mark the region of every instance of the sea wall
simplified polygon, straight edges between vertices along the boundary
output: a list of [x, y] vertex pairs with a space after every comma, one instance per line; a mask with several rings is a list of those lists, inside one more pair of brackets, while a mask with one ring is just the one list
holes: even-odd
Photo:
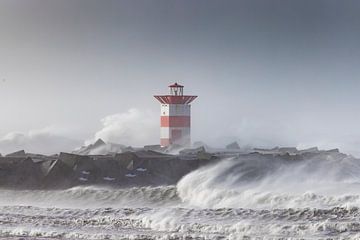
[[294, 149], [280, 149], [281, 151], [261, 149], [248, 153], [230, 152], [221, 152], [209, 153], [203, 148], [189, 150], [183, 151], [176, 155], [161, 153], [149, 150], [129, 151], [122, 153], [103, 155], [82, 155], [63, 152], [57, 155], [51, 156], [46, 156], [34, 154], [27, 154], [23, 151], [8, 155], [4, 157], [0, 157], [0, 187], [4, 188], [25, 189], [60, 189], [83, 185], [107, 185], [123, 187], [140, 186], [147, 186], [170, 185], [175, 184], [184, 176], [200, 167], [217, 162], [230, 157], [247, 156], [254, 158], [266, 157], [267, 161], [272, 161], [278, 158], [291, 162], [295, 162], [317, 157], [325, 158], [329, 156], [344, 157], [348, 156], [341, 153], [337, 150], [325, 151], [320, 151], [316, 149], [312, 149], [308, 151], [294, 151]]

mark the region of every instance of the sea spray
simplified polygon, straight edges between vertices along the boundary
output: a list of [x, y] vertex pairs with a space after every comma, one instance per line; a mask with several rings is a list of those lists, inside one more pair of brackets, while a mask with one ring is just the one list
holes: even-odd
[[287, 208], [306, 207], [329, 208], [337, 206], [346, 206], [350, 205], [359, 206], [360, 182], [360, 161], [350, 156], [342, 157], [335, 155], [326, 155], [308, 159], [290, 160], [279, 157], [272, 157], [256, 154], [223, 160], [214, 165], [204, 167], [192, 172], [184, 177], [177, 185], [178, 194], [182, 201], [192, 206], [207, 208], [220, 208], [224, 207], [241, 208]]
[[112, 188], [99, 186], [77, 187], [64, 190], [38, 190], [20, 191], [4, 189], [0, 191], [0, 238], [11, 239], [49, 239], [55, 237], [61, 239], [148, 239], [304, 239], [360, 239], [360, 207], [359, 160], [345, 155], [325, 153], [317, 154], [315, 158], [253, 154], [222, 160], [217, 163], [203, 167], [187, 175], [175, 186]]

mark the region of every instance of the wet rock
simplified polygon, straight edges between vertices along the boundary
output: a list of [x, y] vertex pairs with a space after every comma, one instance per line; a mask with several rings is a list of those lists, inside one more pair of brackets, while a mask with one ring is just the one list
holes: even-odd
[[97, 155], [101, 154], [102, 155], [113, 154], [121, 152], [127, 147], [125, 146], [120, 144], [110, 143], [105, 143], [102, 139], [98, 139], [95, 143], [91, 144], [90, 145], [81, 147], [79, 150], [73, 151], [73, 154], [84, 155]]
[[43, 161], [37, 164], [39, 165], [42, 176], [46, 176], [49, 171], [50, 167], [55, 160], [54, 161], [48, 160], [50, 161]]
[[282, 148], [278, 148], [278, 151], [281, 153], [285, 153], [294, 154], [298, 152], [297, 148], [293, 147], [280, 147]]
[[0, 186], [7, 186], [15, 188], [31, 188], [35, 186], [39, 185], [43, 175], [42, 174], [39, 165], [33, 162], [31, 158], [27, 157], [2, 157], [0, 160]]
[[41, 181], [43, 177], [43, 175], [39, 164], [34, 163], [34, 161], [29, 157], [26, 158], [26, 159], [22, 161], [17, 165], [11, 180], [10, 181], [20, 188], [33, 188], [38, 185]]
[[81, 147], [80, 149], [73, 152], [75, 154], [82, 155], [86, 155], [93, 154], [91, 153], [95, 150], [103, 147], [107, 145], [106, 144], [102, 139], [98, 139], [94, 144], [89, 144], [91, 145]]
[[200, 147], [191, 149], [185, 149], [179, 152], [179, 155], [197, 155], [197, 154], [206, 152], [205, 147], [203, 146]]
[[21, 151], [14, 152], [6, 155], [6, 157], [25, 157], [26, 155], [25, 151], [23, 150], [19, 150]]
[[149, 151], [164, 152], [166, 148], [167, 147], [162, 147], [161, 145], [145, 145], [144, 148], [145, 151]]
[[46, 171], [43, 182], [43, 187], [48, 188], [65, 188], [73, 186], [73, 177], [72, 179], [73, 172], [72, 168], [59, 159], [50, 164], [49, 169]]
[[313, 148], [303, 149], [298, 151], [299, 154], [308, 153], [318, 153], [319, 151], [318, 147], [311, 147]]
[[226, 146], [227, 151], [228, 150], [240, 150], [240, 147], [238, 143], [237, 142], [234, 142], [229, 144]]
[[74, 154], [69, 153], [61, 152], [58, 158], [59, 160], [69, 167], [69, 168], [74, 169], [77, 163], [80, 162], [85, 161], [89, 161], [90, 159], [90, 157], [88, 156], [86, 156]]
[[124, 169], [133, 170], [136, 164], [135, 162], [139, 160], [135, 152], [128, 151], [123, 153], [117, 154], [114, 157], [114, 158], [118, 163], [120, 167]]
[[190, 149], [186, 149], [179, 152], [179, 155], [180, 159], [185, 160], [210, 160], [214, 158], [214, 155], [210, 153], [206, 152], [205, 148], [203, 147], [198, 147], [200, 148]]
[[337, 149], [332, 149], [325, 151], [328, 153], [340, 153], [339, 149], [335, 148]]

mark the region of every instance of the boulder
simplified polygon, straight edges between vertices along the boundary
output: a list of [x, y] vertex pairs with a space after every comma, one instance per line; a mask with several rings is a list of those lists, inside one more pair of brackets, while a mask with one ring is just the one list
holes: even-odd
[[149, 151], [149, 150], [151, 151], [162, 152], [167, 148], [160, 146], [162, 145], [145, 145], [144, 148], [145, 151]]
[[38, 186], [43, 176], [40, 169], [39, 165], [33, 162], [31, 158], [27, 157], [4, 157], [0, 159], [0, 184], [3, 186], [10, 186], [14, 188], [33, 188]]
[[92, 159], [88, 156], [86, 156], [74, 154], [69, 153], [61, 152], [58, 158], [59, 160], [69, 167], [73, 169], [75, 168], [77, 163], [83, 161], [89, 161]]
[[19, 150], [21, 151], [14, 152], [6, 155], [6, 157], [26, 157], [26, 154], [24, 150]]
[[228, 150], [240, 150], [240, 148], [239, 144], [235, 141], [236, 142], [233, 142], [227, 145], [226, 148]]
[[298, 151], [299, 154], [310, 153], [318, 153], [319, 151], [318, 147], [314, 147], [310, 148], [304, 149]]
[[133, 152], [128, 151], [123, 153], [117, 154], [114, 157], [114, 158], [118, 163], [119, 166], [124, 169], [132, 170], [136, 167], [137, 163], [139, 160], [138, 156]]
[[297, 148], [293, 147], [282, 147], [277, 150], [281, 153], [285, 153], [294, 154], [298, 153], [298, 152]]
[[197, 155], [197, 154], [206, 152], [205, 147], [203, 146], [200, 147], [192, 149], [185, 149], [180, 151], [179, 154], [180, 155]]
[[16, 170], [14, 172], [14, 177], [15, 177], [11, 182], [18, 188], [34, 188], [38, 187], [40, 183], [43, 178], [43, 175], [39, 164], [34, 163], [34, 161], [29, 157], [26, 158], [26, 159], [22, 161], [16, 166]]
[[44, 175], [43, 187], [48, 188], [67, 188], [73, 186], [73, 169], [59, 159], [54, 161], [53, 161], [49, 167], [48, 171], [47, 171], [45, 177]]
[[106, 148], [106, 144], [102, 139], [98, 139], [96, 142], [87, 146], [84, 146], [79, 149], [75, 151], [73, 151], [74, 154], [85, 155], [95, 154], [93, 153], [95, 152], [99, 152], [104, 148]]

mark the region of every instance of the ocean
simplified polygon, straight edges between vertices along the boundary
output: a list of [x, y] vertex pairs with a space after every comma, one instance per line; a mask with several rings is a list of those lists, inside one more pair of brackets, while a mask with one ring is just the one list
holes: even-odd
[[342, 157], [327, 155], [296, 161], [249, 154], [245, 156], [230, 158], [196, 170], [183, 177], [176, 185], [169, 186], [147, 187], [117, 188], [105, 186], [86, 186], [60, 190], [18, 190], [4, 189], [0, 190], [0, 239], [95, 239], [250, 239], [360, 239], [360, 160], [350, 156]]

